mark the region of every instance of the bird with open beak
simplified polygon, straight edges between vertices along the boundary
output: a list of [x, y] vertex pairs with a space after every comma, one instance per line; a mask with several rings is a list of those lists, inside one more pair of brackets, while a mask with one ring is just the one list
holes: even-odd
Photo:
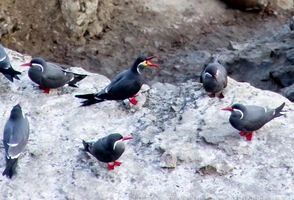
[[120, 73], [113, 78], [110, 84], [101, 91], [97, 93], [84, 94], [80, 95], [75, 95], [76, 98], [87, 99], [82, 102], [82, 106], [86, 106], [98, 103], [107, 100], [120, 100], [129, 99], [130, 102], [135, 105], [137, 104], [137, 100], [135, 98], [136, 94], [138, 93], [141, 88], [143, 81], [141, 74], [146, 67], [153, 67], [160, 68], [157, 64], [152, 63], [151, 60], [157, 56], [144, 57], [146, 56], [139, 56], [130, 68]]

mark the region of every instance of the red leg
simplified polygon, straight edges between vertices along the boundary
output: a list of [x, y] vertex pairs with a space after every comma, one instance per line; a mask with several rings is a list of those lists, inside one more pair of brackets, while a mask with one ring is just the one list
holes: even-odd
[[219, 96], [218, 95], [219, 99], [223, 99], [224, 97], [224, 96], [221, 92]]
[[50, 93], [50, 89], [44, 89], [44, 93], [49, 94]]
[[136, 98], [138, 95], [139, 94], [135, 94], [132, 98], [129, 98], [130, 103], [133, 103], [131, 104], [135, 105], [139, 102], [136, 100]]
[[247, 132], [243, 131], [242, 130], [239, 134], [242, 136], [246, 136], [247, 134]]
[[214, 98], [216, 96], [214, 95], [216, 94], [212, 93], [208, 95], [210, 98]]
[[40, 86], [38, 87], [43, 90], [44, 90], [44, 93], [49, 94], [50, 90], [49, 88], [44, 88]]
[[119, 166], [123, 163], [116, 160], [114, 162], [114, 166]]
[[251, 141], [252, 140], [253, 132], [251, 132], [246, 135], [246, 140]]
[[110, 163], [108, 163], [108, 170], [114, 170], [114, 164]]

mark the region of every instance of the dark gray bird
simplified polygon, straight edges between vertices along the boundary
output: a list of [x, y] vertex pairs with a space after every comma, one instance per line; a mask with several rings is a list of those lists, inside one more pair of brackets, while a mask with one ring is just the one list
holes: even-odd
[[19, 77], [16, 75], [20, 75], [21, 73], [13, 69], [10, 63], [9, 57], [8, 56], [5, 51], [4, 47], [0, 44], [0, 71], [6, 78], [12, 82], [13, 82], [13, 78], [18, 79], [19, 81]]
[[5, 153], [6, 163], [6, 167], [2, 174], [3, 176], [5, 175], [10, 178], [16, 173], [16, 169], [18, 158], [20, 154], [24, 149], [27, 143], [29, 136], [29, 126], [28, 119], [23, 115], [21, 107], [18, 103], [13, 108], [11, 112], [10, 117], [6, 123], [4, 130], [3, 138], [3, 142], [6, 154]]
[[289, 27], [292, 32], [294, 29], [294, 16], [292, 16], [289, 23]]
[[49, 93], [50, 89], [53, 89], [61, 87], [67, 84], [72, 87], [77, 87], [76, 83], [85, 78], [87, 75], [76, 74], [76, 73], [66, 71], [66, 70], [55, 64], [54, 63], [46, 62], [41, 58], [34, 58], [28, 63], [23, 64], [20, 66], [29, 66], [30, 68], [28, 72], [28, 75], [31, 80], [39, 85], [40, 89], [43, 89], [45, 93]]
[[227, 86], [227, 72], [223, 65], [222, 65], [215, 60], [214, 62], [207, 65], [204, 69], [201, 74], [200, 81], [203, 85], [204, 89], [209, 93], [209, 97], [215, 97], [217, 94], [219, 98], [224, 98], [223, 94], [222, 93], [223, 89]]
[[84, 149], [91, 154], [97, 159], [102, 162], [104, 162], [108, 163], [108, 168], [109, 170], [113, 170], [115, 165], [116, 166], [120, 166], [121, 162], [117, 161], [117, 160], [123, 153], [125, 149], [125, 145], [124, 145], [123, 141], [128, 140], [134, 138], [131, 136], [124, 137], [118, 133], [114, 133], [102, 138], [95, 142], [87, 142], [83, 140]]
[[142, 86], [143, 82], [141, 75], [143, 69], [148, 66], [159, 68], [158, 64], [151, 63], [153, 62], [149, 61], [157, 56], [145, 57], [140, 55], [135, 61], [131, 68], [120, 73], [114, 77], [110, 84], [101, 91], [96, 93], [77, 95], [74, 96], [78, 98], [87, 99], [82, 102], [82, 106], [86, 106], [101, 102], [107, 100], [120, 100], [129, 99], [131, 103], [135, 105], [137, 102], [135, 96]]
[[285, 105], [285, 103], [284, 103], [278, 107], [274, 109], [268, 109], [263, 107], [251, 105], [234, 104], [230, 107], [223, 108], [222, 110], [228, 111], [232, 112], [231, 113], [229, 120], [230, 124], [235, 128], [240, 131], [240, 135], [242, 136], [246, 136], [247, 141], [252, 139], [253, 131], [255, 131], [259, 129], [264, 126], [264, 125], [270, 121], [275, 118], [284, 115], [280, 113]]

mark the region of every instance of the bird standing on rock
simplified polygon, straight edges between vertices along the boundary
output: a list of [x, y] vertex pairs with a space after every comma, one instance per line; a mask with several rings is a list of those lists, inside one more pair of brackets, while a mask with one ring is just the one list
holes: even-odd
[[255, 131], [259, 129], [264, 126], [264, 125], [270, 121], [275, 118], [284, 115], [280, 113], [285, 105], [285, 103], [274, 109], [267, 109], [263, 107], [251, 105], [234, 104], [230, 107], [223, 108], [222, 110], [228, 111], [232, 112], [231, 113], [229, 120], [230, 124], [235, 128], [240, 131], [240, 136], [245, 136], [247, 140], [251, 140], [252, 139], [253, 131]]
[[223, 89], [227, 86], [227, 72], [223, 65], [222, 65], [215, 60], [214, 62], [207, 65], [204, 69], [201, 74], [200, 81], [203, 85], [204, 89], [209, 93], [209, 97], [215, 97], [217, 94], [219, 98], [224, 98], [223, 94], [222, 93]]
[[20, 154], [24, 149], [27, 143], [29, 136], [29, 124], [27, 118], [23, 115], [21, 107], [18, 103], [13, 108], [11, 112], [10, 117], [5, 126], [4, 131], [3, 138], [3, 142], [6, 154], [5, 153], [6, 163], [6, 167], [2, 174], [3, 176], [5, 175], [9, 177], [10, 178], [15, 174], [18, 158]]
[[108, 168], [109, 170], [113, 170], [115, 165], [116, 166], [120, 166], [122, 163], [116, 160], [123, 154], [123, 153], [125, 149], [125, 145], [124, 145], [123, 141], [133, 139], [133, 137], [131, 136], [124, 137], [118, 133], [114, 133], [102, 138], [95, 142], [87, 142], [83, 140], [84, 149], [91, 154], [100, 161], [103, 162], [107, 162], [108, 164]]
[[9, 58], [5, 51], [3, 46], [0, 43], [0, 71], [6, 78], [12, 82], [13, 82], [13, 78], [18, 79], [19, 81], [19, 77], [16, 75], [22, 74], [19, 72], [14, 70], [11, 65], [10, 62]]
[[28, 63], [23, 64], [20, 66], [29, 66], [30, 68], [28, 72], [28, 75], [31, 80], [39, 85], [40, 89], [44, 89], [44, 93], [49, 93], [51, 88], [52, 89], [53, 89], [61, 87], [67, 84], [72, 87], [77, 87], [76, 83], [85, 78], [87, 75], [76, 74], [76, 73], [66, 71], [59, 66], [55, 64], [49, 62], [45, 62], [42, 58], [34, 58]]
[[114, 77], [109, 85], [105, 87], [101, 92], [95, 93], [79, 95], [74, 96], [78, 98], [87, 99], [82, 102], [82, 106], [86, 106], [101, 102], [107, 100], [121, 100], [128, 99], [132, 104], [136, 105], [137, 101], [135, 97], [137, 93], [140, 89], [143, 83], [141, 75], [143, 69], [148, 66], [159, 68], [158, 65], [151, 62], [151, 59], [156, 58], [156, 56], [152, 56], [148, 57], [140, 56], [135, 61], [131, 68], [120, 73]]

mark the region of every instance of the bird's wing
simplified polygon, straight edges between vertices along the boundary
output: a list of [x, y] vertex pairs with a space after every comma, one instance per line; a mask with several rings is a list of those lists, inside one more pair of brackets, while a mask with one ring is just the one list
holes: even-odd
[[2, 69], [6, 69], [10, 68], [10, 63], [9, 58], [6, 52], [5, 51], [4, 47], [1, 45], [0, 46], [0, 61], [1, 67]]
[[132, 91], [139, 90], [134, 93], [137, 93], [140, 89], [140, 85], [136, 82], [138, 81], [134, 79], [122, 78], [114, 85], [110, 88], [109, 93], [115, 93], [113, 94], [122, 93], [127, 94], [130, 92], [128, 91]]
[[247, 114], [245, 118], [244, 116], [244, 121], [246, 121], [246, 123], [245, 128], [248, 130], [253, 130], [258, 129], [264, 125], [267, 121], [267, 112], [265, 108], [257, 106], [246, 106], [247, 110]]
[[44, 78], [54, 81], [57, 80], [65, 79], [69, 73], [69, 72], [64, 71], [61, 67], [53, 63], [47, 62], [47, 68], [44, 74], [46, 74], [43, 76], [45, 76]]
[[4, 60], [5, 58], [6, 60], [7, 55], [3, 46], [0, 44], [0, 62]]
[[110, 84], [109, 85], [105, 87], [104, 91], [105, 93], [109, 93], [109, 91], [110, 91], [118, 85], [120, 85], [122, 81], [124, 81], [126, 73], [127, 75], [128, 70], [126, 70], [118, 74], [112, 79]]
[[200, 83], [203, 83], [204, 77], [205, 79], [205, 74], [207, 65], [205, 65], [202, 70], [201, 74], [200, 75]]
[[225, 88], [227, 85], [227, 71], [223, 65], [219, 64], [218, 63], [218, 68], [220, 71], [219, 82], [223, 83]]
[[92, 145], [91, 152], [93, 155], [102, 154], [106, 152], [107, 152], [108, 147], [107, 144], [107, 139], [108, 138], [104, 137], [99, 139]]
[[13, 123], [10, 121], [8, 121], [5, 127], [4, 132], [4, 138], [3, 140], [7, 155], [11, 158], [17, 158], [19, 155], [24, 149], [27, 143], [29, 134], [29, 127], [27, 119], [23, 119], [15, 123]]

